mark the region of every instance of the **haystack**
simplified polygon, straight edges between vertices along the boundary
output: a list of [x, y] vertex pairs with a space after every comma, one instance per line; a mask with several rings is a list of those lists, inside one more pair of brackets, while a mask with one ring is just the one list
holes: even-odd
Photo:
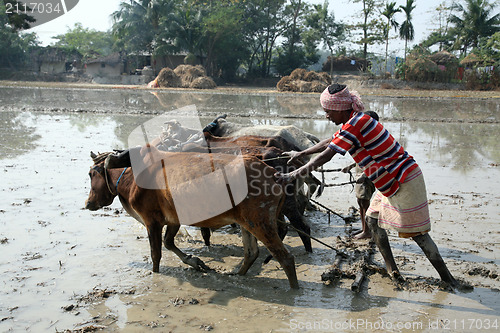
[[190, 83], [189, 88], [200, 89], [213, 89], [217, 87], [216, 83], [209, 77], [205, 76], [200, 76], [195, 79]]
[[173, 70], [167, 67], [162, 69], [155, 80], [159, 87], [180, 87], [184, 88], [207, 89], [211, 89], [216, 88], [216, 83], [211, 78], [207, 76], [204, 68], [200, 65], [192, 66], [194, 65], [179, 65]]
[[158, 86], [161, 87], [180, 87], [181, 85], [181, 78], [171, 69], [167, 67], [166, 68], [162, 68], [157, 77], [155, 81], [156, 81]]
[[194, 65], [178, 65], [174, 70], [174, 71], [181, 79], [182, 87], [186, 88], [190, 87], [192, 82], [201, 77], [206, 77], [206, 72], [204, 68], [200, 65], [192, 66]]
[[332, 81], [331, 76], [324, 72], [319, 73], [312, 71], [308, 71], [301, 68], [296, 69], [288, 76], [283, 77], [277, 84], [278, 91], [301, 92], [322, 92]]

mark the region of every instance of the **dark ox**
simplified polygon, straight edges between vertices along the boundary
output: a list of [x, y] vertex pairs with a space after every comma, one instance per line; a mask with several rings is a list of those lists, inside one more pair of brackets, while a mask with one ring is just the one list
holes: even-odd
[[[163, 243], [167, 249], [172, 251], [186, 264], [203, 271], [209, 269], [200, 259], [183, 253], [174, 243], [174, 238], [181, 225], [172, 194], [171, 188], [177, 184], [187, 184], [212, 171], [203, 169], [206, 154], [181, 152], [177, 153], [160, 152], [153, 147], [151, 156], [144, 156], [151, 165], [136, 178], [138, 183], [140, 177], [147, 177], [159, 184], [163, 181], [169, 184], [163, 189], [146, 189], [138, 186], [131, 169], [115, 169], [105, 170], [103, 164], [107, 155], [93, 156], [94, 164], [90, 171], [91, 188], [85, 207], [90, 210], [96, 210], [111, 204], [117, 195], [122, 205], [127, 212], [146, 227], [150, 244], [154, 272], [158, 272], [161, 258], [162, 230], [165, 225], [166, 227]], [[285, 248], [278, 234], [277, 219], [285, 198], [284, 190], [276, 183], [273, 177], [275, 170], [253, 156], [242, 156], [247, 184], [258, 185], [260, 189], [273, 189], [269, 191], [250, 191], [241, 201], [230, 209], [211, 218], [191, 224], [198, 227], [217, 228], [234, 223], [240, 224], [245, 257], [237, 274], [244, 275], [258, 256], [257, 240], [261, 241], [280, 264], [287, 276], [291, 288], [298, 288], [298, 284], [293, 256]], [[227, 154], [209, 154], [213, 165], [229, 165], [235, 156]], [[163, 161], [168, 161], [170, 168], [166, 174]], [[193, 209], [196, 209], [197, 203], [193, 202]], [[151, 163], [153, 159], [161, 162]]]

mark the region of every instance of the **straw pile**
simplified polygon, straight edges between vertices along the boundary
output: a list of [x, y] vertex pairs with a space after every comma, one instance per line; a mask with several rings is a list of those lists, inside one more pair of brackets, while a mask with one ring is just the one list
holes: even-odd
[[216, 84], [211, 78], [207, 76], [204, 68], [200, 65], [193, 66], [191, 65], [180, 65], [173, 70], [169, 68], [163, 68], [157, 76], [156, 81], [159, 87], [176, 87], [200, 89], [212, 89], [216, 88]]
[[288, 76], [283, 77], [277, 84], [278, 91], [303, 92], [322, 92], [328, 85], [332, 83], [330, 75], [325, 72], [318, 73], [313, 71], [308, 71], [301, 68], [296, 69]]

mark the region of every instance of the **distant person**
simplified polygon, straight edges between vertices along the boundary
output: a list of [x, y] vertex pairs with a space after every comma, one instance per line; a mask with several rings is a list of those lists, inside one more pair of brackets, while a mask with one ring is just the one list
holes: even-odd
[[328, 119], [338, 125], [342, 124], [341, 129], [334, 134], [332, 139], [328, 138], [301, 152], [284, 153], [290, 157], [290, 163], [304, 155], [320, 153], [303, 166], [289, 173], [275, 173], [279, 183], [289, 182], [300, 176], [304, 176], [332, 159], [337, 153], [344, 155], [348, 152], [362, 169], [366, 175], [374, 184], [377, 189], [368, 209], [366, 219], [369, 228], [385, 262], [387, 270], [393, 279], [402, 279], [391, 250], [386, 229], [396, 230], [400, 237], [413, 239], [423, 251], [443, 280], [453, 286], [458, 284], [449, 271], [429, 233], [431, 228], [426, 190], [423, 175], [417, 163], [392, 136], [382, 124], [363, 112], [364, 106], [356, 92], [351, 93], [345, 85], [334, 84], [327, 87], [320, 96], [320, 103]]
[[[366, 213], [370, 205], [371, 199], [376, 189], [373, 183], [366, 175], [363, 171], [356, 163], [352, 163], [352, 164], [342, 169], [342, 172], [350, 172], [353, 168], [355, 171], [355, 179], [354, 190], [357, 200], [359, 206], [360, 218], [362, 226], [362, 229], [356, 231], [351, 234], [354, 239], [365, 239], [373, 237], [366, 222]], [[373, 111], [366, 111], [363, 113], [367, 114], [377, 121], [380, 119], [377, 113]]]

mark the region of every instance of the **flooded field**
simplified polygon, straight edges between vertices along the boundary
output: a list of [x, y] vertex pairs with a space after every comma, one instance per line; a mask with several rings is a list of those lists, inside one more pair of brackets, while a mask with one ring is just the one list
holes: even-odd
[[[324, 139], [336, 131], [335, 126], [324, 119], [316, 95], [164, 91], [153, 93], [147, 90], [111, 89], [0, 88], [0, 170], [2, 177], [0, 192], [0, 332], [52, 332], [70, 330], [138, 332], [153, 328], [163, 332], [282, 332], [316, 331], [325, 332], [389, 331], [394, 332], [473, 331], [500, 331], [500, 221], [500, 153], [498, 149], [500, 118], [498, 99], [366, 97], [367, 108], [378, 112], [384, 124], [421, 166], [426, 180], [432, 219], [432, 235], [451, 271], [456, 277], [471, 284], [475, 288], [451, 291], [439, 287], [437, 275], [414, 242], [390, 236], [398, 266], [410, 283], [400, 288], [380, 273], [369, 274], [358, 294], [350, 290], [352, 279], [343, 278], [337, 283], [325, 286], [320, 275], [329, 269], [335, 258], [336, 252], [313, 240], [313, 253], [307, 255], [296, 232], [290, 232], [283, 242], [295, 257], [300, 288], [297, 292], [289, 290], [284, 272], [276, 261], [262, 264], [268, 252], [261, 244], [259, 257], [246, 276], [230, 275], [244, 257], [238, 230], [228, 227], [213, 233], [211, 247], [204, 246], [198, 229], [183, 228], [176, 241], [179, 248], [202, 259], [215, 272], [201, 273], [185, 265], [173, 254], [164, 249], [159, 273], [153, 274], [146, 229], [123, 211], [117, 199], [109, 208], [95, 212], [82, 209], [89, 190], [90, 151], [101, 152], [126, 148], [129, 134], [138, 126], [156, 116], [187, 105], [196, 105], [202, 124], [210, 122], [215, 116], [226, 113], [230, 121], [246, 124], [293, 124]], [[347, 238], [351, 229], [360, 227], [359, 221], [349, 226], [339, 217], [318, 210], [307, 212], [307, 220], [315, 237], [334, 247], [367, 248], [368, 240], [352, 242]], [[348, 216], [351, 206], [358, 207], [351, 186], [327, 188], [318, 201], [343, 216]], [[334, 159], [327, 167], [338, 168], [351, 164], [349, 156]], [[330, 184], [348, 181], [347, 175], [333, 173], [326, 178]], [[382, 257], [376, 252], [374, 260], [383, 267]]]

